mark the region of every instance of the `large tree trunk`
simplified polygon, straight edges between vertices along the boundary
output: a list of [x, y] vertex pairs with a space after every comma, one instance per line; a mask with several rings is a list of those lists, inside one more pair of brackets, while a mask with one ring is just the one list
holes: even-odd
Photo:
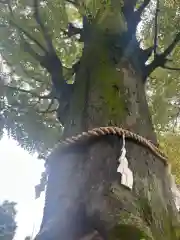
[[[169, 181], [167, 177], [167, 169], [162, 161], [151, 153], [148, 149], [129, 141], [126, 143], [127, 153], [130, 168], [133, 172], [134, 182], [132, 191], [122, 186], [120, 182], [121, 175], [117, 173], [118, 159], [120, 155], [122, 142], [119, 138], [112, 136], [103, 138], [91, 145], [78, 149], [70, 148], [68, 152], [62, 153], [60, 147], [56, 148], [50, 156], [48, 160], [48, 180], [46, 194], [46, 200], [42, 225], [37, 239], [50, 240], [60, 239], [67, 240], [77, 240], [90, 233], [96, 229], [102, 237], [102, 239], [139, 239], [143, 238], [150, 239], [174, 239], [172, 234], [169, 218], [174, 210], [174, 204], [172, 198]], [[109, 52], [101, 39], [97, 38], [84, 50], [79, 70], [76, 78], [74, 90], [64, 132], [64, 136], [70, 136], [95, 127], [115, 125], [129, 130], [145, 137], [150, 140], [155, 144], [157, 143], [146, 99], [144, 85], [141, 74], [131, 63], [131, 59], [122, 58], [119, 62], [118, 66], [114, 64]], [[161, 224], [161, 230], [157, 228]]]

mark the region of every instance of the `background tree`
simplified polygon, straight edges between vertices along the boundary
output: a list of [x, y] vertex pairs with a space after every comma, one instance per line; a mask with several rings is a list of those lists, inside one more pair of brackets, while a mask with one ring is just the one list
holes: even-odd
[[16, 212], [15, 207], [16, 203], [7, 201], [5, 201], [1, 204], [0, 209], [0, 239], [5, 240], [12, 240], [15, 234], [16, 226], [15, 218], [16, 214]]
[[32, 237], [28, 236], [24, 239], [27, 240], [31, 240], [31, 238]]
[[[149, 139], [156, 144], [157, 140], [153, 130], [151, 119], [146, 100], [144, 87], [146, 83], [150, 106], [157, 132], [165, 131], [167, 127], [177, 125], [178, 82], [176, 72], [178, 68], [178, 45], [180, 38], [179, 25], [179, 1], [152, 1], [148, 0], [140, 1], [118, 1], [114, 0], [110, 1], [71, 1], [67, 0], [47, 1], [10, 1], [2, 0], [0, 13], [1, 21], [1, 50], [2, 58], [5, 63], [2, 67], [3, 71], [1, 83], [2, 129], [6, 128], [11, 135], [32, 150], [47, 153], [58, 139], [63, 130], [63, 136], [69, 136], [94, 127], [113, 125], [121, 126], [139, 134]], [[80, 170], [79, 169], [71, 175], [71, 179], [59, 179], [61, 166], [51, 166], [49, 176], [47, 192], [47, 201], [42, 227], [51, 217], [68, 216], [63, 200], [60, 205], [57, 200], [61, 190], [71, 195], [72, 204], [77, 192], [73, 192], [74, 186], [81, 186], [76, 178]], [[73, 164], [78, 159], [79, 165], [84, 167], [97, 178], [92, 179], [90, 175], [86, 174], [90, 185], [94, 184], [100, 186], [103, 179], [106, 183], [113, 180], [107, 178], [106, 168], [115, 171], [112, 165], [108, 165], [108, 158], [117, 159], [118, 152], [101, 144], [84, 156], [72, 156], [67, 159], [67, 165], [72, 157]], [[158, 188], [163, 189], [162, 198], [166, 199], [166, 206], [172, 197], [168, 190], [164, 166], [157, 161], [156, 162], [142, 149], [138, 150], [127, 144], [131, 167], [136, 172], [135, 183], [139, 191], [140, 186], [137, 182], [139, 176], [151, 182], [154, 174], [164, 184]], [[117, 223], [114, 218], [109, 224], [106, 210], [110, 210], [108, 205], [105, 210], [86, 192], [82, 193], [90, 200], [105, 214], [105, 221], [108, 227]], [[153, 232], [153, 237], [158, 239], [165, 236], [170, 237], [174, 236], [171, 231], [164, 229], [163, 236], [156, 235], [158, 231]], [[84, 166], [81, 159], [94, 160], [89, 166]], [[79, 212], [77, 203], [75, 216], [70, 211], [69, 218], [75, 219]], [[64, 212], [59, 214], [59, 205], [64, 206]], [[53, 159], [59, 158], [56, 151], [53, 155]], [[60, 191], [58, 183], [64, 183], [63, 187]], [[103, 198], [98, 191], [93, 195]], [[161, 70], [167, 68], [172, 72], [168, 73]], [[165, 109], [171, 110], [170, 114], [165, 114]], [[66, 180], [71, 182], [72, 188], [68, 186]], [[51, 229], [51, 233], [59, 235], [56, 231]], [[104, 164], [98, 159], [105, 159]], [[78, 227], [73, 229], [77, 233]], [[93, 216], [94, 210], [90, 209]], [[149, 162], [145, 165], [145, 159]], [[93, 162], [99, 162], [98, 166]], [[100, 169], [104, 169], [101, 175]], [[136, 39], [136, 29], [138, 34]], [[111, 176], [115, 176], [114, 171]]]

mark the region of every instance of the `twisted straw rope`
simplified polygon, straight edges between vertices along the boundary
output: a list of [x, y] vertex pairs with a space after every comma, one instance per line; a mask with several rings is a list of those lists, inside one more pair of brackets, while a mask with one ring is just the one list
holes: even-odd
[[[135, 141], [139, 144], [146, 147], [147, 148], [156, 156], [161, 160], [162, 160], [166, 167], [167, 165], [168, 167], [168, 160], [166, 156], [150, 141], [143, 137], [130, 131], [117, 127], [98, 127], [100, 128], [95, 128], [86, 132], [82, 132], [82, 133], [75, 136], [70, 137], [72, 138], [67, 138], [63, 141], [60, 141], [61, 145], [70, 145], [90, 140], [90, 138], [103, 136], [108, 135], [115, 135], [119, 137], [123, 137], [123, 136], [128, 139], [131, 139]], [[47, 205], [47, 197], [45, 197], [45, 202], [44, 209]], [[81, 240], [85, 240], [83, 237]]]
[[86, 141], [93, 137], [98, 137], [108, 135], [115, 135], [119, 137], [120, 137], [124, 136], [125, 138], [134, 140], [139, 144], [146, 147], [156, 156], [161, 160], [162, 160], [165, 165], [167, 166], [168, 164], [168, 160], [167, 158], [162, 151], [159, 150], [152, 142], [141, 136], [130, 131], [117, 127], [112, 127], [108, 126], [110, 127], [103, 127], [95, 128], [86, 132], [82, 132], [82, 133], [75, 136], [69, 137], [71, 138], [66, 138], [65, 140], [60, 142], [62, 145], [67, 145], [81, 142], [82, 141]]

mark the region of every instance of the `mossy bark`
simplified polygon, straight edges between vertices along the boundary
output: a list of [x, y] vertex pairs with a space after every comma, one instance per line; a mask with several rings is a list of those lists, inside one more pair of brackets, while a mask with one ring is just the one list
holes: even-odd
[[[74, 149], [62, 154], [60, 147], [55, 149], [49, 158], [48, 169], [49, 175], [46, 194], [46, 201], [43, 220], [40, 233], [37, 239], [52, 239], [77, 240], [84, 236], [95, 229], [97, 229], [104, 239], [139, 239], [143, 238], [148, 239], [174, 239], [169, 235], [155, 235], [155, 230], [152, 231], [152, 212], [158, 207], [155, 205], [151, 206], [149, 218], [147, 211], [144, 217], [143, 212], [139, 209], [144, 207], [142, 206], [138, 207], [137, 200], [144, 190], [154, 197], [151, 186], [155, 176], [162, 194], [156, 198], [159, 202], [158, 209], [165, 209], [167, 215], [174, 213], [174, 207], [169, 182], [167, 176], [167, 170], [161, 160], [157, 158], [145, 148], [129, 141], [126, 145], [127, 149], [127, 157], [130, 168], [133, 172], [134, 178], [134, 184], [132, 192], [125, 188], [120, 184], [120, 175], [117, 171], [117, 160], [120, 154], [121, 144], [121, 140], [116, 137], [110, 136], [102, 139], [93, 145], [79, 149]], [[76, 77], [75, 86], [71, 102], [68, 118], [66, 122], [64, 136], [70, 136], [95, 127], [114, 125], [128, 129], [143, 136], [156, 143], [156, 139], [146, 99], [144, 87], [141, 76], [136, 70], [131, 63], [131, 59], [121, 59], [116, 66], [111, 58], [111, 53], [108, 49], [102, 36], [98, 36], [84, 51], [81, 61], [80, 68]], [[159, 231], [166, 231], [162, 223]], [[118, 199], [114, 189], [119, 190]], [[172, 213], [168, 212], [171, 205]], [[146, 202], [149, 196], [147, 193]]]
[[65, 135], [71, 135], [95, 127], [113, 125], [121, 126], [127, 129], [131, 130], [144, 136], [155, 142], [157, 141], [154, 133], [145, 95], [144, 84], [141, 79], [141, 77], [137, 74], [128, 60], [122, 59], [119, 64], [115, 66], [113, 62], [110, 58], [110, 54], [105, 47], [102, 46], [92, 52], [91, 53], [91, 48], [86, 51], [82, 59], [82, 63], [76, 79], [75, 87], [73, 97], [72, 96], [71, 109], [67, 123], [66, 121]]

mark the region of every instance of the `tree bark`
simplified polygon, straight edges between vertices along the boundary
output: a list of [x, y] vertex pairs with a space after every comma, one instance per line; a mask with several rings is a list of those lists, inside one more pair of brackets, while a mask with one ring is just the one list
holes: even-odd
[[[145, 237], [148, 239], [171, 239], [165, 237], [171, 231], [169, 226], [163, 222], [166, 215], [171, 216], [175, 213], [175, 208], [169, 183], [167, 170], [162, 161], [156, 157], [147, 149], [130, 141], [126, 142], [127, 158], [129, 162], [129, 168], [133, 171], [134, 181], [132, 192], [120, 184], [121, 176], [117, 173], [118, 161], [121, 152], [122, 140], [114, 136], [102, 138], [90, 146], [85, 145], [63, 152], [60, 146], [53, 151], [48, 160], [48, 180], [46, 194], [46, 199], [43, 219], [40, 231], [36, 238], [38, 240], [62, 239], [66, 240], [101, 239], [92, 237], [82, 238], [96, 230], [103, 239], [139, 239]], [[71, 136], [96, 127], [115, 125], [129, 130], [145, 137], [156, 144], [157, 140], [154, 131], [146, 99], [144, 85], [142, 77], [131, 63], [131, 59], [121, 59], [118, 65], [115, 65], [103, 41], [99, 37], [84, 50], [79, 70], [76, 77], [73, 95], [71, 101], [68, 118], [66, 122], [64, 133], [64, 137]], [[158, 227], [154, 225], [154, 217], [158, 211], [157, 221], [161, 222], [162, 231], [158, 231]], [[149, 190], [153, 206], [149, 207], [148, 196]], [[141, 203], [145, 199], [147, 207], [144, 209]], [[157, 191], [152, 191], [152, 185], [155, 190], [157, 186]], [[93, 43], [98, 41], [98, 45]]]

